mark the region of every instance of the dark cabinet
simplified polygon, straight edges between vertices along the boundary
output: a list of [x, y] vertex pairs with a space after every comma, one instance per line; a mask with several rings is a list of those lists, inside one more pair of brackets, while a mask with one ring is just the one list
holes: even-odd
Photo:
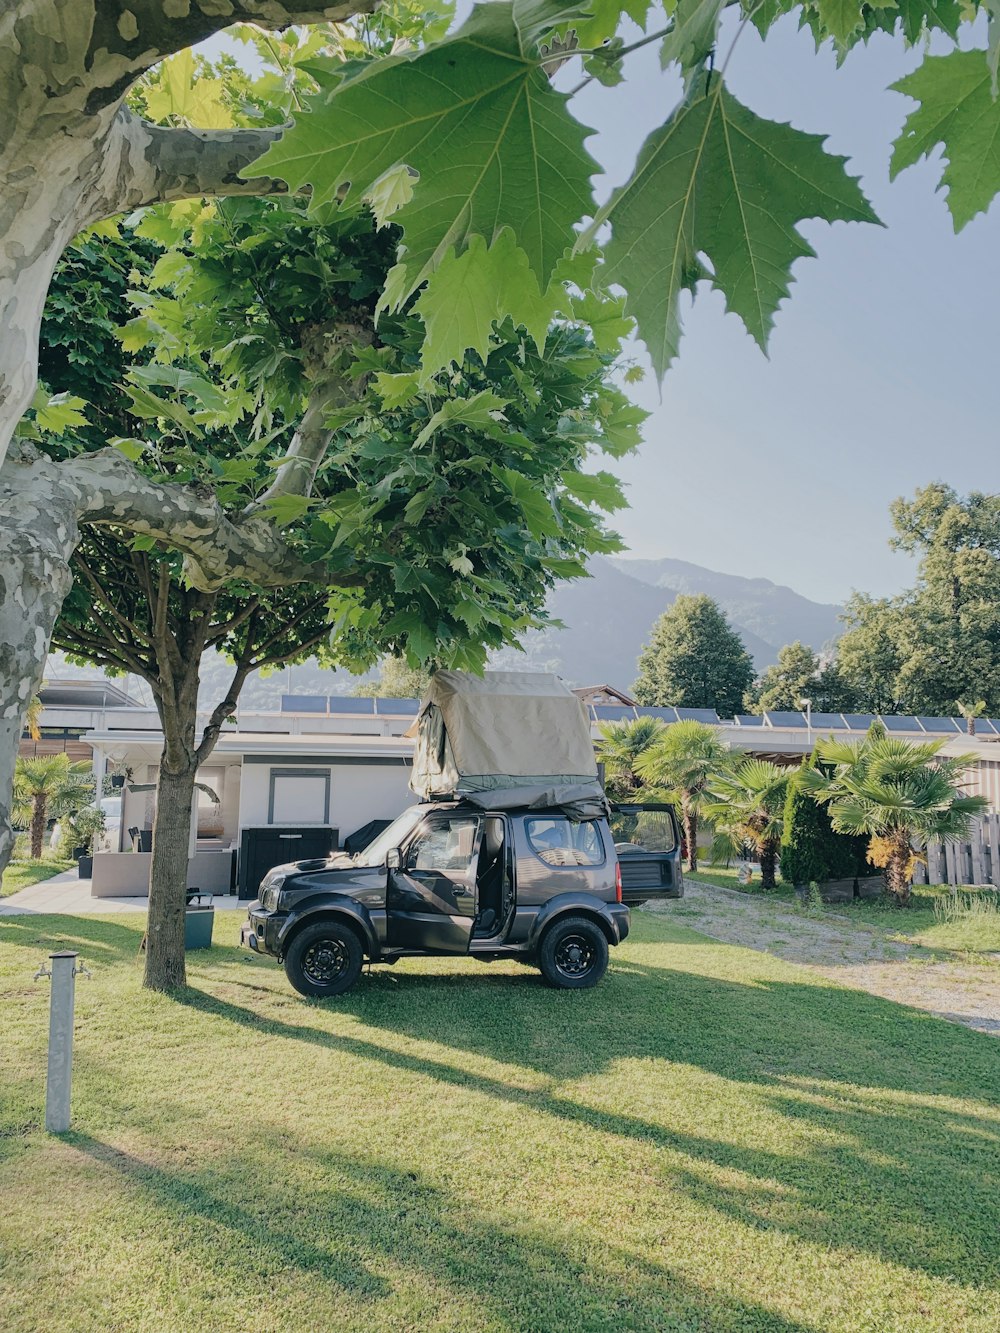
[[270, 826], [246, 828], [242, 831], [239, 860], [239, 896], [243, 899], [255, 899], [261, 881], [267, 872], [275, 866], [285, 863], [327, 856], [338, 847], [338, 830], [330, 826], [280, 827]]

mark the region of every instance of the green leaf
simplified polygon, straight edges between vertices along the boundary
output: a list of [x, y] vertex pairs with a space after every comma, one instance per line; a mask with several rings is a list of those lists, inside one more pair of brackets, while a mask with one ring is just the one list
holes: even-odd
[[84, 399], [64, 392], [50, 396], [44, 388], [38, 388], [32, 402], [37, 423], [41, 430], [58, 435], [65, 433], [69, 428], [76, 426], [85, 426], [88, 422], [82, 410], [88, 405]]
[[396, 212], [413, 198], [414, 177], [410, 169], [404, 164], [388, 169], [371, 187], [367, 197], [379, 228], [384, 227]]
[[135, 462], [145, 453], [149, 446], [147, 442], [134, 437], [114, 437], [108, 442], [131, 462]]
[[[632, 179], [612, 196], [580, 243], [585, 244], [606, 219], [612, 223], [612, 237], [605, 249], [607, 283], [619, 283], [627, 290], [626, 310], [635, 317], [660, 378], [677, 353], [680, 334], [679, 296], [707, 275], [759, 344], [765, 348], [777, 306], [788, 295], [792, 261], [815, 253], [794, 227], [807, 217], [879, 222], [855, 180], [844, 171], [844, 159], [825, 153], [822, 138], [758, 117], [729, 94], [718, 75], [712, 75], [707, 92], [699, 79], [694, 94], [643, 145]], [[710, 273], [701, 264], [702, 253], [712, 262]]]
[[585, 504], [594, 505], [607, 512], [612, 512], [627, 506], [620, 481], [611, 474], [605, 471], [594, 474], [581, 472], [567, 471], [560, 476], [563, 486], [573, 495]]
[[421, 379], [423, 383], [453, 362], [460, 364], [470, 349], [484, 359], [488, 354], [493, 324], [510, 314], [516, 325], [523, 325], [541, 353], [544, 348], [547, 331], [559, 308], [568, 304], [562, 285], [553, 281], [543, 295], [524, 252], [517, 246], [512, 233], [506, 229], [488, 250], [482, 237], [475, 237], [460, 256], [450, 249], [438, 269], [431, 277], [413, 309], [424, 321], [426, 333], [421, 355]]
[[983, 50], [957, 51], [945, 56], [927, 56], [916, 70], [894, 84], [891, 88], [921, 103], [908, 117], [895, 144], [890, 165], [891, 179], [941, 145], [946, 162], [940, 181], [948, 189], [947, 204], [957, 231], [990, 205], [1000, 188], [1000, 99], [994, 101], [990, 66]]
[[531, 533], [537, 537], [552, 535], [558, 530], [551, 504], [546, 494], [540, 490], [536, 481], [508, 468], [498, 467], [493, 471], [510, 492], [520, 509], [526, 525]]
[[374, 380], [374, 388], [381, 398], [383, 407], [390, 412], [412, 399], [418, 391], [419, 376], [416, 372], [400, 373], [383, 372], [376, 373]]
[[729, 0], [679, 0], [675, 13], [673, 30], [664, 38], [661, 48], [661, 67], [665, 69], [675, 61], [679, 64], [687, 82], [695, 70], [699, 69], [715, 47], [721, 16]]
[[501, 398], [492, 390], [483, 390], [469, 398], [448, 399], [433, 415], [414, 441], [414, 449], [422, 447], [441, 427], [459, 425], [475, 429], [487, 429], [496, 425], [495, 414], [500, 413], [508, 404], [508, 400]]
[[293, 494], [276, 495], [265, 502], [262, 507], [273, 519], [277, 527], [282, 528], [302, 518], [309, 510], [314, 502], [307, 497]]
[[459, 252], [477, 234], [492, 245], [505, 227], [511, 228], [541, 286], [546, 285], [576, 222], [592, 208], [589, 177], [598, 167], [582, 145], [588, 131], [568, 114], [567, 96], [555, 90], [534, 59], [524, 51], [509, 2], [477, 6], [455, 37], [414, 55], [380, 59], [364, 74], [312, 99], [310, 115], [303, 115], [247, 172], [278, 176], [295, 189], [310, 185], [312, 208], [334, 200], [344, 186], [356, 197], [367, 197], [385, 172], [405, 163], [420, 175], [411, 201], [394, 214], [393, 221], [403, 229], [405, 278], [396, 278], [396, 295], [412, 293], [454, 246]]

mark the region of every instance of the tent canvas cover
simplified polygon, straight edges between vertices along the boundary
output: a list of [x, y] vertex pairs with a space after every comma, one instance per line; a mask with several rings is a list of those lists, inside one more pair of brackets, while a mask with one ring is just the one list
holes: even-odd
[[606, 813], [606, 799], [600, 782], [588, 718], [581, 701], [553, 674], [493, 671], [478, 677], [464, 672], [443, 670], [434, 674], [410, 735], [416, 736], [410, 788], [423, 799], [462, 798], [485, 809], [561, 808], [576, 818], [594, 817]]

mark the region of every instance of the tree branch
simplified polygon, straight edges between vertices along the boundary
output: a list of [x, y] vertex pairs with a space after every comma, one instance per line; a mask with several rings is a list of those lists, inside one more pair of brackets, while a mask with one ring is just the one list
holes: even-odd
[[67, 522], [106, 524], [151, 537], [187, 556], [186, 572], [192, 585], [203, 592], [215, 592], [230, 580], [242, 579], [265, 588], [303, 582], [325, 585], [356, 586], [364, 580], [360, 574], [329, 572], [322, 562], [304, 563], [267, 520], [251, 516], [234, 521], [227, 516], [212, 491], [206, 487], [157, 482], [144, 475], [117, 450], [109, 449], [56, 463], [24, 445], [4, 463], [3, 476], [23, 495], [55, 514], [64, 513]]

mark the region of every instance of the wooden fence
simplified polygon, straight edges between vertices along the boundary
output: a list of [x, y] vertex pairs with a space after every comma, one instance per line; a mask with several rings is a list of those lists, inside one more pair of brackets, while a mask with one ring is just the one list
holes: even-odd
[[973, 823], [968, 841], [929, 844], [927, 851], [927, 865], [917, 867], [914, 877], [916, 883], [972, 884], [977, 885], [991, 884], [1000, 888], [1000, 814], [990, 813]]

